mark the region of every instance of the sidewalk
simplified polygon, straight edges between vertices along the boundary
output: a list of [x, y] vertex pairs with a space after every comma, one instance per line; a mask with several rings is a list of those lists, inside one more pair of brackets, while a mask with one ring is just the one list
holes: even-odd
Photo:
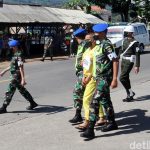
[[[140, 149], [144, 149], [144, 145], [141, 144], [144, 142], [150, 141], [149, 137], [150, 129], [150, 114], [149, 110], [150, 102], [150, 96], [149, 91], [150, 85], [150, 81], [143, 83], [139, 84], [135, 87], [134, 85], [133, 89], [135, 90], [136, 96], [135, 101], [128, 103], [123, 103], [121, 99], [125, 97], [125, 93], [124, 89], [120, 89], [120, 87], [118, 91], [111, 91], [112, 100], [114, 105], [116, 115], [116, 119], [120, 129], [102, 134], [98, 127], [96, 131], [95, 129], [96, 138], [90, 141], [86, 141], [80, 137], [80, 132], [75, 127], [71, 125], [68, 121], [74, 114], [74, 109], [71, 110], [72, 106], [67, 106], [66, 111], [63, 108], [58, 110], [58, 112], [43, 113], [40, 115], [35, 116], [31, 118], [28, 118], [4, 125], [0, 126], [0, 144], [2, 150], [64, 150], [121, 150], [128, 150], [132, 149], [136, 150], [139, 149], [139, 145], [141, 145]], [[148, 148], [150, 149], [150, 144]]]

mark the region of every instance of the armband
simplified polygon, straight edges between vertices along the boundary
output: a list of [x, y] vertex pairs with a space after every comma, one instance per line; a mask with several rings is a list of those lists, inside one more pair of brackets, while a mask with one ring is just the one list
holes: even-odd
[[23, 62], [22, 61], [18, 61], [18, 65], [19, 67], [23, 65]]
[[140, 48], [138, 47], [136, 47], [136, 52], [139, 52], [140, 50]]
[[110, 60], [116, 59], [117, 57], [116, 53], [114, 52], [111, 53], [107, 55]]

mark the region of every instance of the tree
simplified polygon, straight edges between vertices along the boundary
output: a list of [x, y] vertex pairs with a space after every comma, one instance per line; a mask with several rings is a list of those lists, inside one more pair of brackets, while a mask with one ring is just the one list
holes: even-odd
[[121, 15], [122, 21], [128, 22], [129, 18], [128, 19], [129, 7], [131, 3], [131, 0], [98, 0], [100, 1], [96, 0], [87, 0], [88, 2], [99, 6], [103, 8], [105, 8], [106, 5], [111, 5], [112, 7], [112, 12], [116, 13], [120, 13]]
[[[71, 0], [66, 4], [67, 7], [65, 8], [70, 8], [77, 9], [78, 7], [83, 10], [86, 8], [86, 12], [88, 13], [92, 13], [93, 15], [93, 12], [91, 12], [91, 8], [90, 6], [94, 4], [100, 6], [101, 8], [105, 8], [106, 5], [111, 5], [112, 7], [112, 13], [119, 13], [121, 16], [123, 22], [128, 22], [129, 20], [129, 15], [134, 21], [134, 19], [137, 20], [137, 17], [138, 15], [144, 17], [149, 21], [150, 21], [150, 0]], [[130, 2], [132, 1], [132, 3]]]
[[134, 0], [135, 2], [135, 4], [134, 4], [137, 9], [136, 10], [138, 14], [138, 15], [143, 16], [141, 17], [148, 19], [146, 20], [150, 21], [150, 0]]
[[88, 4], [87, 0], [71, 0], [65, 4], [65, 8], [73, 9], [77, 9], [78, 7], [83, 10], [84, 10], [84, 7], [88, 6]]

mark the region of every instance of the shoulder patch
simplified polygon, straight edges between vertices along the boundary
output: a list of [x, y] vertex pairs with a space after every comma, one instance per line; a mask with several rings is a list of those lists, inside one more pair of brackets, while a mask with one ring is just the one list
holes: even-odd
[[139, 52], [140, 50], [140, 48], [138, 47], [136, 47], [136, 52]]

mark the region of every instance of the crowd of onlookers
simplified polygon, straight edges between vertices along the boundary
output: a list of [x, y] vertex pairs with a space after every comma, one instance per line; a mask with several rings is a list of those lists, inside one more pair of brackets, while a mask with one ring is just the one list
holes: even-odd
[[73, 37], [73, 33], [75, 29], [81, 27], [81, 28], [85, 28], [88, 27], [82, 24], [80, 24], [77, 26], [65, 25], [65, 26], [57, 28], [55, 27], [50, 28], [43, 30], [45, 31], [40, 31], [39, 29], [32, 31], [30, 30], [26, 33], [13, 34], [2, 32], [4, 31], [0, 31], [0, 61], [5, 60], [9, 60], [11, 57], [11, 51], [9, 50], [8, 41], [12, 39], [14, 39], [19, 40], [20, 44], [20, 46], [23, 52], [25, 57], [28, 58], [36, 56], [40, 57], [43, 54], [45, 41], [45, 36], [47, 36], [47, 32], [49, 37], [50, 35], [53, 39], [53, 55], [56, 56], [66, 55], [67, 56], [75, 56], [77, 51], [77, 42], [74, 36]]
[[53, 38], [53, 42], [54, 48], [53, 50], [54, 56], [58, 56], [62, 55], [73, 56], [76, 54], [77, 44], [77, 43], [73, 35], [73, 31], [75, 31], [71, 28], [67, 29], [63, 28], [62, 29], [49, 31], [44, 31], [43, 35], [39, 32], [34, 33], [28, 32], [30, 33], [11, 34], [5, 33], [1, 31], [0, 32], [0, 60], [9, 60], [11, 57], [11, 52], [9, 49], [8, 45], [8, 41], [12, 39], [16, 39], [19, 40], [21, 49], [22, 49], [24, 54], [26, 58], [32, 57], [36, 55], [37, 56], [42, 56], [43, 51], [44, 47], [46, 33], [48, 32], [51, 37]]

